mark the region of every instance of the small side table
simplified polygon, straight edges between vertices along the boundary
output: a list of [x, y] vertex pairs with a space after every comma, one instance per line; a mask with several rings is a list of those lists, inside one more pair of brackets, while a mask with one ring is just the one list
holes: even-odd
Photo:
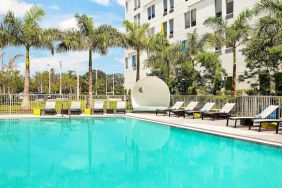
[[106, 113], [109, 114], [113, 114], [114, 112], [114, 110], [112, 109], [106, 109]]
[[64, 115], [68, 115], [68, 111], [70, 110], [66, 109], [61, 109], [61, 115], [63, 116]]

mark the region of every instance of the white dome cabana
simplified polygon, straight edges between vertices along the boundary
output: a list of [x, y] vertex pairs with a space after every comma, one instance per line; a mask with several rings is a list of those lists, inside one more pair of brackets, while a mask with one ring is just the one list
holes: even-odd
[[131, 96], [133, 111], [137, 112], [138, 111], [149, 112], [156, 111], [156, 109], [164, 109], [168, 108], [170, 100], [170, 94], [169, 89], [165, 82], [158, 78], [153, 76], [148, 76], [138, 81], [133, 89], [131, 93]]

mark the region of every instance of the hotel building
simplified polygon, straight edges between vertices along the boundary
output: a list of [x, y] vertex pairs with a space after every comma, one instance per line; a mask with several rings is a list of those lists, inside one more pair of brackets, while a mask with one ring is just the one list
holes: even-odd
[[[187, 34], [193, 32], [194, 28], [201, 35], [208, 32], [212, 32], [212, 30], [204, 25], [203, 24], [207, 18], [215, 16], [222, 17], [231, 23], [242, 11], [249, 8], [253, 8], [257, 1], [255, 0], [126, 0], [125, 9], [125, 19], [138, 25], [146, 23], [150, 23], [150, 27], [148, 31], [148, 35], [153, 35], [162, 31], [163, 30], [171, 43], [179, 43], [183, 45], [189, 45], [186, 40]], [[136, 66], [137, 60], [135, 51], [131, 49], [125, 50], [125, 88], [129, 89], [133, 88], [136, 82]], [[210, 49], [220, 54], [222, 65], [225, 69], [228, 75], [227, 79], [230, 79], [232, 75], [232, 49], [227, 47], [223, 47], [220, 49]], [[244, 57], [241, 52], [242, 47], [239, 46], [237, 54], [237, 75], [243, 74], [245, 68]], [[147, 55], [145, 51], [143, 51], [140, 58], [141, 59], [140, 72], [140, 78], [144, 77], [151, 71], [144, 66]], [[249, 86], [245, 83], [237, 83], [237, 89], [243, 89]]]

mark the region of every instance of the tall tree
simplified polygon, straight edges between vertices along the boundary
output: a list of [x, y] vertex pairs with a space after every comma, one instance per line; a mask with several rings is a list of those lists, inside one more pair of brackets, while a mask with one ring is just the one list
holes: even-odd
[[160, 51], [156, 51], [149, 55], [149, 56], [146, 61], [146, 66], [152, 68], [153, 72], [152, 71], [153, 75], [156, 75], [162, 79], [166, 82], [170, 89], [172, 88], [172, 82], [174, 79], [178, 65], [181, 63], [182, 59], [182, 53], [181, 53], [179, 45], [173, 44], [167, 46], [163, 46], [163, 49]]
[[51, 28], [45, 29], [41, 28], [39, 23], [45, 15], [44, 11], [41, 7], [34, 6], [27, 11], [23, 19], [15, 17], [14, 13], [10, 11], [4, 16], [3, 21], [1, 25], [0, 31], [0, 35], [5, 37], [3, 38], [7, 42], [0, 42], [3, 45], [24, 46], [26, 50], [25, 72], [24, 91], [24, 95], [21, 107], [24, 110], [29, 110], [30, 108], [29, 90], [30, 82], [30, 52], [31, 48], [40, 49], [50, 49], [53, 53], [53, 42], [58, 39], [59, 39], [60, 33], [57, 29]]
[[211, 17], [206, 20], [205, 19], [204, 25], [208, 26], [214, 30], [214, 33], [208, 35], [209, 37], [209, 41], [215, 45], [216, 46], [220, 46], [224, 45], [228, 47], [232, 48], [233, 58], [232, 90], [232, 95], [236, 95], [237, 65], [237, 50], [238, 46], [242, 45], [248, 38], [252, 30], [250, 24], [249, 26], [249, 21], [250, 19], [253, 15], [253, 11], [247, 9], [239, 14], [231, 24], [228, 23], [224, 18], [220, 17]]
[[254, 10], [257, 15], [261, 14], [263, 17], [260, 18], [258, 23], [255, 26], [253, 34], [249, 40], [247, 41], [246, 46], [243, 50], [243, 54], [245, 55], [246, 59], [246, 65], [248, 69], [241, 77], [242, 80], [246, 80], [251, 83], [252, 87], [259, 87], [260, 94], [267, 95], [271, 94], [271, 82], [274, 78], [279, 71], [281, 65], [282, 59], [282, 22], [281, 18], [282, 14], [282, 1], [274, 0], [261, 0], [256, 6]]
[[216, 95], [218, 90], [219, 92], [221, 88], [222, 88], [224, 83], [224, 79], [223, 79], [226, 74], [224, 68], [223, 68], [219, 59], [218, 54], [210, 52], [200, 52], [202, 53], [198, 53], [196, 57], [197, 62], [199, 62], [201, 67], [203, 68], [203, 74], [205, 79], [204, 80], [203, 85], [206, 91], [207, 89], [208, 93], [210, 93], [214, 95]]
[[114, 28], [110, 26], [106, 25], [102, 25], [96, 28], [94, 26], [93, 19], [87, 15], [83, 15], [75, 14], [75, 18], [78, 26], [78, 30], [68, 30], [61, 44], [59, 44], [58, 51], [68, 51], [70, 50], [85, 51], [87, 50], [89, 54], [88, 75], [88, 93], [87, 108], [92, 108], [93, 104], [92, 97], [93, 99], [93, 73], [92, 68], [93, 60], [92, 56], [94, 52], [103, 55], [107, 54], [109, 47], [113, 46], [117, 46], [118, 44], [116, 37], [119, 35], [118, 31]]
[[203, 52], [205, 43], [206, 43], [206, 35], [202, 36], [204, 37], [199, 37], [198, 33], [197, 32], [195, 28], [192, 33], [188, 33], [187, 36], [187, 44], [188, 44], [185, 51], [187, 57], [192, 63], [193, 67], [195, 66], [196, 56], [201, 52]]
[[[188, 45], [184, 47], [185, 56], [186, 60], [187, 61], [192, 63], [192, 72], [195, 72], [195, 64], [197, 59], [197, 55], [202, 52], [204, 51], [204, 47], [206, 43], [207, 37], [206, 35], [203, 35], [201, 38], [198, 34], [195, 28], [192, 33], [188, 33], [187, 36], [187, 43]], [[197, 94], [196, 91], [195, 82], [195, 78], [192, 78], [192, 85], [190, 91], [191, 89], [192, 94]], [[192, 76], [197, 76], [197, 74], [192, 74]]]
[[124, 41], [125, 45], [127, 48], [131, 48], [135, 50], [137, 54], [137, 62], [136, 79], [136, 83], [140, 78], [140, 55], [142, 51], [147, 49], [148, 47], [148, 40], [147, 31], [149, 27], [149, 24], [144, 24], [140, 26], [138, 26], [135, 24], [128, 21], [124, 21], [124, 23], [123, 23], [127, 31], [127, 32], [124, 36]]

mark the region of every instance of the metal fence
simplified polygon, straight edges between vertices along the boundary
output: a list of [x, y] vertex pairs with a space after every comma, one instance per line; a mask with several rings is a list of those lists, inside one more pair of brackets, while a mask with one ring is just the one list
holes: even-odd
[[176, 101], [185, 101], [186, 104], [191, 101], [198, 101], [199, 103], [199, 107], [203, 106], [206, 102], [215, 102], [216, 104], [214, 108], [220, 109], [225, 103], [236, 103], [236, 106], [235, 106], [233, 111], [231, 112], [235, 115], [240, 116], [254, 116], [262, 111], [270, 105], [277, 105], [281, 107], [278, 110], [272, 114], [273, 118], [282, 117], [282, 97], [280, 96], [240, 96], [236, 97], [228, 96], [195, 96], [185, 95], [182, 95], [178, 96], [172, 96], [171, 103], [173, 103]]
[[[240, 96], [236, 97], [228, 96], [202, 96], [180, 95], [171, 96], [171, 105], [177, 101], [183, 101], [187, 104], [191, 101], [198, 101], [199, 103], [198, 107], [200, 108], [207, 102], [215, 102], [216, 104], [214, 108], [220, 109], [225, 103], [229, 102], [236, 103], [236, 105], [233, 111], [233, 115], [244, 116], [253, 116], [259, 113], [263, 110], [270, 105], [279, 105], [280, 107], [275, 115], [278, 117], [282, 117], [282, 96]], [[82, 105], [82, 111], [86, 108], [87, 95], [81, 95], [78, 97], [75, 95], [62, 95], [32, 94], [30, 96], [30, 104], [31, 108], [28, 110], [22, 110], [21, 107], [22, 99], [22, 95], [12, 94], [14, 95], [8, 95], [0, 94], [0, 114], [28, 114], [32, 113], [33, 109], [43, 109], [47, 100], [52, 101], [56, 101], [56, 108], [57, 112], [64, 108], [69, 108], [71, 101], [76, 100], [80, 100]], [[131, 100], [130, 96], [118, 95], [94, 95], [92, 101], [103, 100], [105, 103], [105, 108], [114, 109], [116, 104], [116, 100], [126, 100], [128, 110], [132, 110], [131, 104]]]
[[[32, 113], [34, 109], [43, 109], [45, 106], [46, 101], [56, 101], [56, 111], [59, 112], [63, 109], [67, 109], [70, 107], [71, 101], [80, 100], [81, 102], [81, 107], [83, 111], [86, 107], [87, 97], [87, 95], [81, 95], [78, 97], [75, 95], [59, 95], [54, 94], [50, 95], [46, 94], [31, 94], [30, 97], [30, 109], [28, 110], [22, 110], [21, 105], [23, 97], [22, 95], [12, 94], [10, 95], [0, 94], [0, 114], [30, 114]], [[131, 107], [130, 96], [118, 95], [110, 96], [112, 95], [97, 95], [99, 96], [94, 95], [92, 99], [94, 101], [92, 102], [99, 100], [99, 101], [103, 100], [105, 104], [104, 107], [110, 109], [114, 109], [116, 105], [116, 101], [123, 100], [124, 100], [128, 101], [127, 106], [128, 109], [132, 108]]]

